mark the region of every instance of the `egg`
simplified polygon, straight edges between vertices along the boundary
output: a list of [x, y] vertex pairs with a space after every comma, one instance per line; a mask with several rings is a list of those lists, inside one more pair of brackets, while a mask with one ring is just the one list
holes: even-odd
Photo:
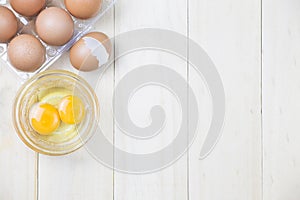
[[61, 101], [58, 107], [60, 118], [64, 123], [69, 124], [77, 124], [81, 122], [84, 118], [85, 114], [85, 110], [84, 105], [80, 98], [70, 95], [65, 97], [61, 100]]
[[16, 68], [22, 71], [31, 72], [35, 71], [36, 70], [41, 67], [45, 60], [45, 48], [37, 38], [31, 35], [25, 34], [23, 34], [16, 37], [9, 43], [8, 48], [8, 57], [11, 64]]
[[93, 17], [100, 9], [102, 4], [102, 0], [64, 0], [65, 5], [67, 9], [74, 17], [82, 19], [87, 19]]
[[37, 15], [44, 7], [46, 3], [46, 0], [10, 0], [10, 3], [13, 9], [20, 14], [27, 17], [31, 17]]
[[51, 7], [42, 11], [38, 16], [36, 20], [36, 30], [40, 38], [46, 43], [50, 45], [56, 46], [60, 46], [65, 44], [72, 38], [74, 31], [74, 23], [70, 15], [64, 10], [60, 8], [55, 7]]
[[34, 104], [29, 113], [29, 119], [31, 127], [38, 133], [42, 135], [49, 135], [59, 128], [61, 122], [60, 119], [58, 111], [55, 107], [49, 104], [45, 104], [37, 103], [38, 104]]
[[7, 8], [3, 6], [0, 6], [0, 42], [7, 42], [13, 37], [16, 35], [18, 29], [18, 25], [16, 16], [14, 15], [12, 11]]
[[109, 58], [111, 50], [111, 43], [108, 37], [108, 36], [103, 33], [99, 32], [91, 32], [93, 33], [89, 33], [83, 37], [77, 42], [75, 44], [71, 49], [70, 52], [70, 60], [73, 67], [81, 71], [91, 71], [96, 69], [107, 62]]

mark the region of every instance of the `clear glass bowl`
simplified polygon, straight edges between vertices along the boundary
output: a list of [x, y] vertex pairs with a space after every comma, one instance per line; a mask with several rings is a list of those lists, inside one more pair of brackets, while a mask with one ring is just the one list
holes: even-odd
[[[26, 82], [19, 90], [14, 103], [13, 116], [13, 120], [16, 131], [24, 143], [33, 150], [39, 153], [56, 156], [68, 154], [80, 148], [86, 143], [96, 130], [99, 117], [99, 106], [97, 98], [93, 90], [86, 81], [77, 75], [64, 70], [50, 70], [36, 75]], [[39, 101], [39, 95], [52, 88], [63, 88], [68, 90], [72, 90], [74, 95], [81, 98], [85, 106], [85, 118], [80, 124], [76, 125], [74, 134], [62, 135], [58, 137], [48, 136], [44, 136], [39, 134], [33, 130], [30, 124], [29, 117], [30, 107]]]

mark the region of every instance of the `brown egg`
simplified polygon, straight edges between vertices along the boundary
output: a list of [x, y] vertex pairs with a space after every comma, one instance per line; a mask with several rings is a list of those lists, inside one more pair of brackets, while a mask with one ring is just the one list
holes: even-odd
[[13, 37], [16, 35], [18, 29], [18, 25], [16, 17], [11, 10], [3, 6], [0, 6], [0, 42], [7, 42]]
[[100, 9], [102, 4], [102, 0], [64, 0], [66, 8], [74, 17], [82, 19], [87, 19], [93, 17]]
[[30, 17], [33, 16], [37, 15], [44, 7], [46, 3], [46, 0], [10, 0], [10, 3], [13, 9], [20, 14], [24, 16]]
[[81, 71], [91, 71], [96, 69], [107, 62], [109, 58], [111, 50], [111, 43], [108, 37], [108, 36], [103, 33], [99, 32], [93, 32], [88, 34], [83, 37], [71, 48], [70, 53], [70, 60], [73, 67]]
[[40, 38], [46, 43], [50, 45], [56, 46], [60, 46], [65, 44], [72, 38], [74, 31], [74, 23], [70, 15], [64, 10], [60, 8], [54, 7], [50, 7], [41, 12], [38, 16], [36, 20], [36, 30]]
[[35, 71], [36, 70], [41, 67], [45, 60], [45, 49], [44, 47], [38, 39], [31, 35], [25, 34], [16, 37], [9, 43], [8, 50], [8, 55], [10, 63], [16, 68], [22, 71], [31, 72]]

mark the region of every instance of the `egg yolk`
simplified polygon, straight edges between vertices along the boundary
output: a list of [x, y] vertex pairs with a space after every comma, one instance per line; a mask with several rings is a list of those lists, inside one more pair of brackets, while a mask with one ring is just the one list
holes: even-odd
[[33, 129], [37, 132], [42, 135], [49, 135], [57, 129], [60, 125], [60, 119], [59, 114], [56, 108], [53, 106], [49, 104], [35, 104], [31, 109], [29, 119], [30, 117], [30, 122]]
[[76, 124], [80, 123], [83, 119], [85, 114], [84, 105], [82, 101], [77, 97], [70, 95], [65, 97], [60, 101], [59, 108], [58, 107], [60, 117], [63, 122], [69, 124]]

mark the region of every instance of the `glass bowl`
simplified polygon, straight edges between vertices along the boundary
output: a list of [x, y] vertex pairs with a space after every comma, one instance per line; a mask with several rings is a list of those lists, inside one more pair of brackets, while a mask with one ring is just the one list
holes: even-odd
[[[26, 82], [19, 90], [14, 103], [13, 114], [13, 120], [16, 131], [23, 142], [33, 150], [39, 153], [55, 156], [68, 154], [82, 147], [91, 137], [96, 130], [99, 117], [99, 106], [97, 98], [93, 90], [90, 86], [84, 79], [73, 73], [62, 70], [50, 70], [36, 75]], [[55, 88], [61, 88], [72, 91], [73, 95], [79, 97], [83, 102], [85, 110], [85, 116], [82, 122], [75, 126], [75, 131], [66, 130], [64, 134], [47, 136], [41, 135], [32, 129], [29, 118], [30, 108], [39, 101], [40, 96], [48, 91], [57, 89]]]

